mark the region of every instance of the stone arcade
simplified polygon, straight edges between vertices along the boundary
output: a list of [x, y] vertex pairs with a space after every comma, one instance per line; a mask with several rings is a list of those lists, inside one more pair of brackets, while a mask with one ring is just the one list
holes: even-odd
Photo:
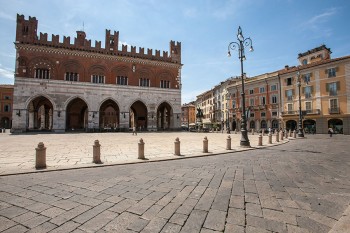
[[46, 33], [41, 33], [37, 37], [37, 28], [38, 22], [34, 16], [26, 20], [23, 15], [17, 15], [16, 43], [16, 65], [13, 112], [12, 132], [19, 132], [43, 130], [58, 132], [71, 131], [115, 130], [126, 131], [134, 126], [142, 130], [174, 130], [180, 128], [181, 103], [181, 42], [170, 41], [170, 55], [164, 51], [162, 55], [157, 49], [154, 55], [152, 49], [147, 49], [147, 54], [142, 47], [136, 53], [136, 47], [131, 45], [130, 52], [126, 45], [122, 45], [120, 50], [118, 47], [119, 39], [119, 32], [112, 33], [106, 29], [105, 48], [101, 48], [101, 42], [96, 40], [94, 48], [91, 44], [91, 39], [87, 41], [85, 31], [77, 31], [77, 36], [74, 40], [74, 44], [70, 44], [70, 37], [63, 37], [63, 42], [59, 41], [59, 35], [53, 35], [50, 42]]

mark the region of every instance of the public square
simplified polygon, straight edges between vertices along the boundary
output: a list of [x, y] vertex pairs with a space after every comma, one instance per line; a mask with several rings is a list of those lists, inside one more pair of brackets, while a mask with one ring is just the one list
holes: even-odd
[[[306, 135], [306, 139], [290, 139], [278, 144], [274, 142], [271, 146], [256, 147], [258, 135], [249, 135], [253, 148], [242, 152], [238, 147], [240, 135], [231, 134], [233, 150], [228, 153], [225, 149], [227, 134], [215, 133], [177, 133], [184, 148], [184, 156], [173, 156], [174, 142], [176, 133], [147, 133], [134, 136], [127, 134], [82, 134], [2, 135], [1, 140], [2, 147], [13, 137], [21, 141], [16, 145], [5, 145], [16, 148], [11, 151], [19, 160], [20, 150], [28, 151], [22, 158], [31, 157], [34, 164], [34, 148], [40, 140], [47, 146], [48, 172], [40, 172], [0, 176], [0, 232], [7, 232], [157, 232], [327, 232], [347, 232], [350, 228], [350, 178], [349, 136], [335, 135], [331, 138], [327, 135]], [[124, 163], [128, 154], [134, 159], [137, 155], [137, 142], [141, 137], [145, 139], [145, 155], [151, 161], [161, 158], [182, 158], [172, 160], [126, 164], [116, 160], [112, 161], [107, 155], [113, 152], [115, 157], [122, 156], [121, 148], [130, 148], [130, 152], [125, 154]], [[90, 163], [91, 168], [85, 168], [54, 171], [55, 163], [49, 158], [54, 154], [65, 154], [67, 164], [76, 152], [80, 157], [86, 152], [86, 163]], [[95, 139], [99, 139], [102, 146], [101, 158], [106, 164], [91, 166], [92, 144]], [[201, 150], [203, 136], [208, 136], [210, 157], [202, 154]], [[17, 168], [19, 172], [35, 170], [33, 164], [29, 167]], [[66, 137], [66, 141], [53, 141], [50, 137]], [[76, 148], [69, 146], [79, 142], [87, 148]], [[155, 138], [160, 139], [162, 147], [157, 148]], [[268, 144], [266, 135], [263, 144]], [[114, 163], [120, 163], [114, 166], [106, 166]], [[114, 135], [116, 140], [108, 139]], [[60, 146], [61, 150], [55, 150]]]

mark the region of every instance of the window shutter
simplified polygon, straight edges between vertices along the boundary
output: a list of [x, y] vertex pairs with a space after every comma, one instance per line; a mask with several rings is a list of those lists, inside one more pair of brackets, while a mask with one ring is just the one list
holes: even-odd
[[313, 86], [310, 86], [310, 92], [313, 93]]
[[313, 75], [312, 73], [308, 74], [310, 75], [310, 79]]
[[285, 84], [287, 84], [287, 82], [288, 78], [284, 79]]
[[337, 81], [336, 83], [337, 87], [337, 91], [341, 90], [340, 89], [340, 81]]
[[326, 83], [326, 92], [329, 92], [329, 85], [330, 84]]
[[339, 72], [339, 67], [337, 67], [335, 68], [336, 72]]
[[294, 95], [295, 91], [293, 88], [292, 92], [292, 96], [296, 95], [295, 94]]
[[302, 90], [302, 94], [306, 93], [305, 92], [306, 87], [303, 87]]
[[325, 72], [325, 74], [328, 74], [328, 69], [326, 69]]
[[285, 97], [287, 97], [287, 90], [285, 90]]

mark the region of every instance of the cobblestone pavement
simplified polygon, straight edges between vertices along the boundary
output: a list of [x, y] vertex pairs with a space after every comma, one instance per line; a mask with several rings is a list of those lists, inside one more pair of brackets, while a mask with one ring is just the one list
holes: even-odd
[[169, 232], [200, 233], [221, 232], [338, 232], [349, 232], [350, 222], [350, 175], [349, 136], [334, 135], [331, 139], [325, 135], [313, 135], [303, 140], [293, 140], [283, 145], [221, 155], [166, 161], [79, 169], [5, 176], [0, 176], [0, 232], [139, 232], [146, 233]]
[[[4, 134], [0, 134], [0, 175], [6, 174], [31, 172], [35, 171], [35, 150], [39, 142], [43, 142], [46, 148], [46, 158], [47, 170], [65, 169], [82, 167], [99, 166], [92, 163], [93, 157], [93, 145], [95, 140], [98, 140], [101, 145], [101, 158], [103, 165], [120, 164], [140, 162], [148, 162], [158, 160], [182, 158], [174, 155], [174, 140], [179, 137], [181, 145], [181, 153], [182, 157], [199, 156], [204, 155], [203, 150], [203, 140], [206, 135], [208, 140], [210, 154], [227, 153], [226, 146], [227, 133], [202, 133], [174, 132], [172, 133], [138, 133], [137, 137], [129, 133], [89, 133], [55, 134], [22, 134], [18, 135]], [[142, 137], [145, 143], [145, 156], [147, 160], [138, 160], [138, 143]], [[232, 148], [234, 151], [243, 150], [239, 146], [240, 138], [240, 134], [230, 134], [232, 141]], [[258, 135], [248, 135], [252, 146], [258, 146]], [[263, 136], [263, 145], [267, 146], [268, 142], [268, 136]], [[275, 136], [272, 143], [276, 144]]]

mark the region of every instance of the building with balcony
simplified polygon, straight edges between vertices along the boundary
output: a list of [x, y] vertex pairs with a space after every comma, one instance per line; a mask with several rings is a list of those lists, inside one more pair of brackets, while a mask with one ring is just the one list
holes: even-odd
[[[281, 80], [282, 116], [283, 126], [287, 129], [296, 129], [299, 118], [299, 94], [300, 94], [302, 115], [303, 115], [302, 124], [306, 132], [327, 133], [329, 127], [333, 128], [336, 133], [350, 134], [350, 56], [347, 56], [331, 59], [331, 50], [324, 45], [303, 53], [300, 53], [298, 57], [300, 65], [291, 67], [287, 66], [278, 72]], [[300, 84], [300, 93], [298, 90], [298, 84]]]
[[[251, 131], [252, 130], [257, 131], [264, 130], [265, 132], [268, 128], [275, 129], [280, 129], [280, 110], [279, 81], [277, 72], [273, 72], [248, 78], [245, 78], [245, 95], [247, 127], [247, 130]], [[236, 82], [228, 87], [228, 91], [230, 98], [229, 106], [230, 118], [230, 126], [232, 130], [241, 130], [242, 99], [241, 92], [242, 88], [240, 76], [238, 77]]]

